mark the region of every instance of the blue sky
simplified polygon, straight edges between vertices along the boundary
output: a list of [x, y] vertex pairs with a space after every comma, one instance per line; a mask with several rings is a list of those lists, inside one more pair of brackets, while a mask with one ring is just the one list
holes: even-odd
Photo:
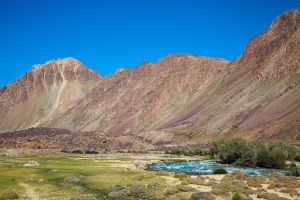
[[249, 39], [269, 27], [273, 19], [289, 9], [294, 9], [300, 7], [300, 0], [257, 0], [245, 1], [239, 0], [233, 1], [217, 0], [213, 1], [201, 0], [73, 0], [0, 0], [0, 87], [11, 82], [19, 77], [36, 64], [42, 64], [49, 60], [68, 57], [74, 57], [90, 68], [105, 76], [112, 73], [119, 67], [134, 67], [143, 61], [155, 61], [169, 53], [187, 53], [231, 60], [241, 54], [246, 43]]

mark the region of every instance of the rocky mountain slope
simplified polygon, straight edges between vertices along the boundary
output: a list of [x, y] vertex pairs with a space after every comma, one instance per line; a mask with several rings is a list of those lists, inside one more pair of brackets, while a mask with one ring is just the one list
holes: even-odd
[[78, 61], [72, 58], [67, 58], [65, 59], [53, 60], [48, 62], [43, 65], [36, 65], [24, 75], [10, 84], [1, 88], [0, 93], [0, 114], [1, 118], [0, 123], [0, 132], [19, 130], [42, 125], [46, 121], [51, 121], [56, 114], [64, 112], [76, 104], [79, 100], [83, 99], [90, 90], [102, 79], [99, 74], [90, 70]]
[[288, 11], [274, 20], [269, 28], [257, 36], [249, 40], [242, 55], [231, 62], [224, 60], [185, 54], [169, 54], [154, 63], [145, 62], [132, 69], [119, 69], [113, 74], [102, 79], [99, 75], [86, 69], [77, 61], [73, 59], [67, 59], [49, 62], [44, 65], [36, 66], [26, 74], [11, 84], [1, 89], [0, 94], [1, 109], [0, 132], [16, 130], [39, 126], [61, 128], [73, 131], [98, 131], [110, 136], [131, 135], [142, 137], [155, 144], [189, 144], [203, 142], [208, 142], [222, 136], [241, 136], [252, 140], [263, 139], [282, 139], [292, 142], [300, 142], [300, 29], [300, 9]]

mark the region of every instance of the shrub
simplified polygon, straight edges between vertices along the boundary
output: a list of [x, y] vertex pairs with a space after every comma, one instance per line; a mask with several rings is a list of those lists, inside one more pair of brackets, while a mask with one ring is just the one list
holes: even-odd
[[221, 162], [227, 164], [232, 163], [242, 158], [246, 155], [249, 157], [248, 155], [252, 155], [253, 153], [253, 149], [250, 145], [245, 139], [239, 138], [235, 138], [231, 139], [224, 139], [219, 141], [215, 144], [214, 145], [216, 149], [211, 150], [211, 152], [217, 152]]
[[295, 176], [299, 177], [300, 175], [300, 169], [294, 168], [292, 168], [288, 173], [287, 171], [285, 175], [290, 176]]
[[227, 173], [226, 169], [222, 168], [218, 168], [214, 170], [213, 173], [214, 174], [227, 174]]
[[70, 153], [77, 154], [83, 154], [83, 151], [79, 150], [75, 150]]
[[0, 197], [1, 200], [4, 199], [2, 200], [11, 199], [19, 199], [19, 196], [18, 195], [15, 191], [11, 190], [7, 190], [9, 191], [5, 191]]
[[300, 169], [298, 169], [296, 164], [295, 163], [291, 163], [290, 166], [290, 170], [288, 173], [287, 171], [285, 175], [290, 176], [298, 176], [299, 178], [300, 174]]
[[277, 141], [271, 142], [266, 143], [262, 141], [256, 141], [255, 143], [251, 143], [241, 138], [225, 138], [217, 141], [212, 142], [210, 146], [209, 153], [210, 157], [218, 156], [221, 162], [227, 164], [236, 164], [236, 165], [253, 167], [257, 166], [271, 168], [285, 168], [286, 163], [286, 159], [300, 159], [300, 152], [297, 148], [285, 144], [281, 141]]
[[92, 150], [93, 151], [87, 150], [86, 149], [85, 154], [99, 154], [99, 152]]
[[145, 150], [132, 150], [129, 152], [128, 150], [128, 153], [132, 153], [137, 154], [141, 153], [144, 154], [149, 152]]
[[191, 149], [177, 149], [165, 150], [165, 154], [177, 155], [180, 156], [180, 155], [191, 156], [191, 157], [195, 155], [206, 155], [207, 153], [207, 152], [201, 149], [198, 148], [193, 150]]
[[182, 172], [178, 172], [174, 174], [174, 178], [181, 178], [186, 177], [188, 176], [184, 173]]
[[157, 172], [156, 175], [159, 176], [169, 176], [169, 173], [165, 171], [161, 170]]
[[235, 192], [232, 197], [232, 200], [240, 200], [241, 198], [238, 192]]
[[295, 154], [294, 160], [300, 162], [300, 152], [298, 152], [296, 156]]
[[273, 151], [265, 149], [258, 152], [257, 157], [256, 165], [260, 167], [273, 168], [278, 168], [282, 169], [285, 168], [286, 158], [286, 157], [283, 152], [279, 150]]

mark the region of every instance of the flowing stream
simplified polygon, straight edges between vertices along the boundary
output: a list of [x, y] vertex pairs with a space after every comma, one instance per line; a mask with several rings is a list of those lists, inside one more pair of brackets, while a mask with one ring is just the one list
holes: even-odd
[[200, 172], [208, 174], [212, 174], [214, 170], [218, 168], [222, 168], [226, 169], [228, 173], [231, 173], [235, 171], [240, 171], [246, 174], [250, 175], [271, 174], [272, 172], [276, 172], [280, 174], [284, 174], [288, 171], [287, 170], [281, 169], [273, 169], [263, 168], [255, 167], [257, 168], [246, 167], [242, 167], [231, 165], [226, 164], [222, 164], [217, 160], [196, 160], [196, 161], [174, 162], [168, 162], [158, 163], [152, 164], [148, 166], [148, 170], [159, 171], [157, 170], [162, 170], [172, 172], [198, 173]]

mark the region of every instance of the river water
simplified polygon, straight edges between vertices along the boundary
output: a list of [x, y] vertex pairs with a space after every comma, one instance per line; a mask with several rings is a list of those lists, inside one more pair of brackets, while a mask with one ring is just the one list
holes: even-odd
[[248, 167], [242, 167], [231, 165], [226, 164], [222, 164], [217, 160], [196, 160], [196, 161], [174, 162], [167, 162], [152, 164], [148, 166], [148, 170], [159, 171], [157, 170], [162, 170], [170, 172], [177, 172], [194, 173], [198, 173], [200, 172], [208, 174], [212, 174], [214, 170], [218, 168], [222, 168], [226, 169], [228, 173], [231, 173], [235, 171], [240, 171], [246, 174], [250, 175], [271, 174], [272, 172], [276, 172], [283, 175], [287, 172], [287, 170], [279, 169], [258, 168], [258, 167], [254, 168]]

